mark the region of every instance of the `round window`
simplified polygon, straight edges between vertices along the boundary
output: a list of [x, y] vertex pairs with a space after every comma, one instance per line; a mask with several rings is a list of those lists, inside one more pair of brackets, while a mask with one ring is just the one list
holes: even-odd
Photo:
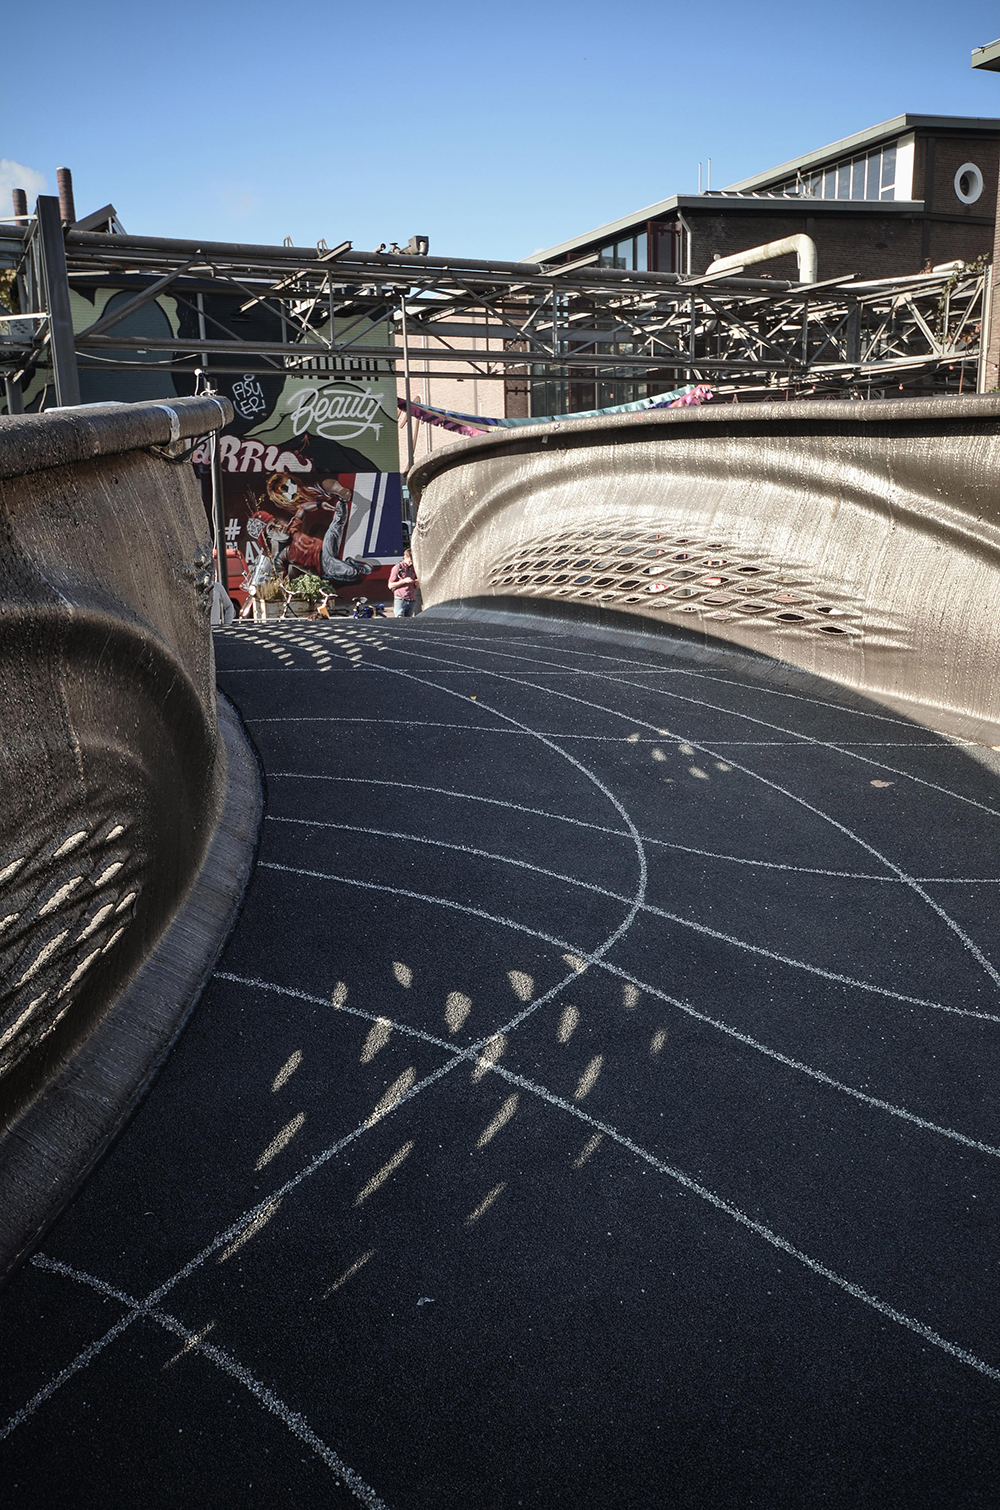
[[955, 175], [954, 184], [956, 195], [963, 204], [973, 204], [979, 199], [983, 191], [984, 183], [982, 172], [976, 165], [970, 162], [961, 166]]

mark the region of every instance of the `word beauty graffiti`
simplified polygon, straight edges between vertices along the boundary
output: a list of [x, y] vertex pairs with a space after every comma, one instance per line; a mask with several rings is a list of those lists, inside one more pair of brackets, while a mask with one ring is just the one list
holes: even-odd
[[[297, 472], [308, 473], [313, 470], [312, 462], [293, 451], [284, 449], [279, 445], [267, 445], [254, 439], [240, 440], [237, 436], [224, 435], [219, 438], [219, 447], [221, 466], [226, 472]], [[210, 446], [206, 442], [196, 449], [191, 458], [193, 465], [208, 465], [210, 461]]]
[[324, 438], [339, 441], [353, 440], [371, 431], [378, 440], [385, 421], [380, 395], [370, 391], [340, 383], [299, 388], [290, 399], [287, 410], [295, 435], [308, 431]]

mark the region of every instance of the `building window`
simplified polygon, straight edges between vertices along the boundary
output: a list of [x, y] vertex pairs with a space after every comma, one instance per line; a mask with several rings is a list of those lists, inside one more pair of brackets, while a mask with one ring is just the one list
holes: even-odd
[[[764, 192], [775, 197], [796, 197], [847, 200], [894, 200], [897, 175], [897, 144], [893, 143], [864, 157], [859, 157], [833, 164], [813, 174], [799, 174], [796, 178]], [[965, 165], [971, 170], [975, 165]]]
[[636, 270], [645, 271], [647, 267], [647, 234], [643, 232], [600, 249], [598, 266], [623, 270]]
[[955, 175], [954, 184], [956, 195], [963, 204], [971, 205], [979, 199], [983, 191], [984, 183], [982, 172], [975, 164], [970, 162], [961, 166]]

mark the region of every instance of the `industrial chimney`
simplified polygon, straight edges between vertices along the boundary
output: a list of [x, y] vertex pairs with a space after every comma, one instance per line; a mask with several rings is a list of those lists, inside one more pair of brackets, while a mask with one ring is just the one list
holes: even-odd
[[71, 170], [65, 167], [57, 167], [56, 171], [60, 212], [60, 218], [64, 224], [74, 224], [76, 220]]

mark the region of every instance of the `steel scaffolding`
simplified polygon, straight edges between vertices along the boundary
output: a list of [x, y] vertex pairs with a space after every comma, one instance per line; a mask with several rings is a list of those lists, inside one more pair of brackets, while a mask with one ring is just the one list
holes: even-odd
[[[508, 393], [546, 383], [559, 409], [589, 407], [572, 394], [616, 386], [638, 397], [688, 382], [710, 383], [720, 396], [758, 398], [974, 391], [980, 384], [983, 312], [990, 271], [982, 262], [872, 281], [842, 278], [811, 284], [724, 274], [696, 277], [598, 267], [594, 256], [559, 265], [431, 257], [421, 249], [390, 253], [358, 252], [348, 241], [331, 249], [201, 242], [119, 234], [111, 210], [106, 231], [85, 230], [60, 220], [58, 199], [42, 195], [33, 213], [0, 224], [0, 301], [0, 373], [5, 378], [7, 412], [18, 412], [24, 389], [37, 373], [47, 381], [45, 406], [78, 402], [80, 372], [169, 371], [182, 391], [192, 391], [196, 369], [245, 374], [389, 372], [400, 377], [414, 349], [435, 368], [423, 377], [471, 376], [508, 383]], [[168, 294], [188, 321], [176, 336], [122, 334], [122, 321]], [[69, 291], [103, 289], [129, 295], [114, 310], [74, 330]], [[239, 329], [252, 315], [253, 331]]]

